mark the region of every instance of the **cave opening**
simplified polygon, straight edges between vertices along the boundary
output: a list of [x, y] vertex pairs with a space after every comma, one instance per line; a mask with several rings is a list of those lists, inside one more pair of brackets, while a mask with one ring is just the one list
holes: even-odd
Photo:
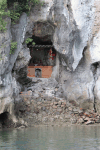
[[8, 128], [12, 126], [12, 120], [10, 118], [10, 114], [7, 112], [3, 112], [5, 113], [1, 113], [0, 116], [0, 128]]
[[26, 76], [30, 77], [45, 78], [50, 78], [52, 74], [53, 65], [54, 67], [56, 64], [56, 51], [53, 46], [52, 41], [51, 41], [49, 36], [48, 35], [41, 37], [43, 36], [37, 36], [33, 35], [32, 38], [35, 43], [35, 45], [32, 45], [32, 42], [29, 43], [28, 46], [30, 50], [31, 59], [30, 60], [28, 66], [28, 75]]

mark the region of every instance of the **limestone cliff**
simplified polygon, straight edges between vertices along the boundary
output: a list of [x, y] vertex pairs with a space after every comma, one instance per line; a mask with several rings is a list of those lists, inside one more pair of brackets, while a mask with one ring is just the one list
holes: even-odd
[[[55, 96], [63, 98], [68, 102], [74, 102], [81, 108], [87, 110], [96, 110], [99, 114], [100, 110], [99, 106], [100, 104], [100, 67], [100, 50], [99, 46], [100, 40], [100, 16], [99, 11], [100, 7], [100, 2], [97, 0], [49, 0], [45, 0], [43, 6], [38, 5], [32, 8], [31, 12], [29, 16], [25, 13], [22, 14], [18, 23], [14, 25], [11, 24], [11, 19], [6, 17], [7, 23], [7, 31], [4, 33], [0, 33], [0, 114], [4, 112], [8, 112], [12, 115], [15, 122], [17, 121], [13, 114], [13, 109], [16, 102], [20, 101], [20, 91], [26, 91], [31, 90], [33, 93], [33, 99], [40, 96], [35, 92], [45, 89], [48, 96]], [[32, 37], [33, 33], [33, 28], [35, 36], [42, 37], [48, 36], [48, 37], [52, 42], [54, 47], [57, 52], [56, 64], [53, 69], [52, 77], [49, 79], [32, 79], [27, 76], [27, 66], [31, 57], [30, 55], [30, 51], [25, 42], [28, 37]], [[9, 54], [10, 52], [10, 44], [12, 40], [17, 41], [17, 48], [13, 54]], [[37, 23], [41, 24], [41, 33], [37, 34], [35, 27]], [[58, 90], [55, 95], [48, 93], [48, 88], [51, 92], [55, 91], [56, 87]]]

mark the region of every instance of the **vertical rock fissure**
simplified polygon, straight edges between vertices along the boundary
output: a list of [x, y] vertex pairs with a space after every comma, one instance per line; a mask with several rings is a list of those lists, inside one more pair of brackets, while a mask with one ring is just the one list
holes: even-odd
[[94, 106], [94, 112], [96, 113], [97, 112], [96, 107], [96, 100], [94, 92], [95, 84], [93, 88], [94, 99], [94, 103], [93, 108]]
[[99, 64], [97, 63], [99, 62], [95, 63], [91, 65], [91, 69], [93, 74], [94, 80], [93, 90], [94, 100], [94, 107], [93, 105], [94, 109], [95, 114], [97, 112], [96, 105], [96, 101], [95, 90], [95, 86], [97, 79], [97, 68]]

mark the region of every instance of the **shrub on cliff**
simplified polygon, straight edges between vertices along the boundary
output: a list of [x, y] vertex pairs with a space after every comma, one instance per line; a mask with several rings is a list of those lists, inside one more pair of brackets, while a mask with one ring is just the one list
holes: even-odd
[[28, 15], [30, 11], [33, 6], [40, 3], [40, 1], [38, 0], [8, 0], [7, 3], [8, 7], [10, 10], [10, 16], [12, 20], [13, 25], [16, 21], [17, 21], [22, 13], [22, 12], [26, 12]]
[[0, 31], [5, 31], [6, 30], [6, 26], [7, 22], [4, 21], [5, 17], [6, 16], [10, 16], [10, 12], [11, 11], [7, 10], [7, 0], [0, 0]]
[[0, 31], [4, 31], [6, 30], [6, 26], [7, 22], [4, 21], [5, 16], [9, 16], [10, 17], [13, 24], [17, 23], [15, 22], [18, 21], [19, 18], [22, 13], [22, 12], [26, 12], [28, 15], [32, 7], [36, 5], [37, 4], [41, 4], [41, 5], [44, 3], [40, 3], [40, 0], [0, 0]]

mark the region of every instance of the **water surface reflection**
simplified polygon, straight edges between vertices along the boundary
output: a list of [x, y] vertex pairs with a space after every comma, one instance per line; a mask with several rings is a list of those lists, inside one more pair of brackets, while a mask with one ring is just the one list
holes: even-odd
[[68, 127], [36, 127], [27, 129], [17, 130], [8, 130], [0, 131], [0, 150], [100, 150], [100, 127], [98, 126], [72, 126]]

